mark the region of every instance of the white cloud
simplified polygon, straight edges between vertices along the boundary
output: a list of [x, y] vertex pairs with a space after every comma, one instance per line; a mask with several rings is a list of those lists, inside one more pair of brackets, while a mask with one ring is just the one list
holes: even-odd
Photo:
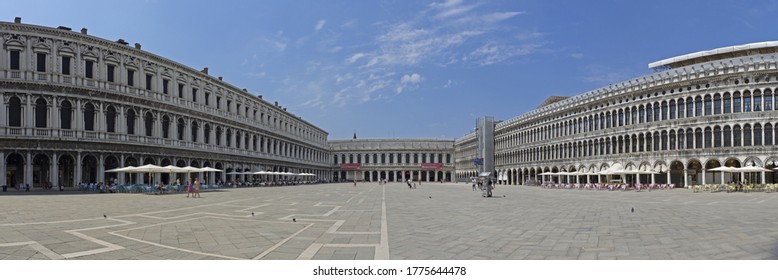
[[315, 26], [315, 28], [314, 26], [315, 31], [319, 31], [325, 26], [326, 22], [325, 20], [319, 20]]
[[435, 10], [438, 13], [434, 16], [437, 18], [446, 18], [453, 17], [464, 14], [472, 10], [478, 6], [476, 5], [463, 5], [463, 0], [448, 0], [444, 2], [439, 2], [433, 3], [428, 6]]
[[[320, 77], [316, 90], [309, 93], [321, 92], [320, 99], [305, 104], [313, 107], [346, 106], [351, 103], [373, 102], [392, 98], [399, 94], [418, 90], [428, 80], [421, 74], [413, 71], [429, 64], [444, 68], [458, 65], [477, 66], [512, 63], [518, 57], [536, 52], [544, 45], [543, 38], [545, 34], [531, 30], [523, 32], [509, 21], [525, 13], [520, 11], [502, 10], [488, 10], [489, 3], [458, 0], [433, 0], [434, 2], [411, 14], [403, 15], [396, 21], [379, 21], [372, 25], [378, 29], [372, 35], [373, 40], [355, 44], [346, 44], [335, 38], [319, 47], [321, 52], [342, 53], [334, 64], [309, 68], [304, 75]], [[329, 22], [333, 27], [328, 29], [337, 38], [339, 32], [348, 33], [359, 27], [355, 19], [344, 22]], [[456, 80], [442, 80], [443, 89], [457, 86]], [[323, 19], [318, 21], [314, 27], [317, 32], [329, 24]], [[304, 92], [309, 89], [296, 87], [291, 82], [289, 92]]]
[[485, 15], [481, 17], [482, 20], [488, 23], [494, 23], [508, 19], [518, 15], [524, 14], [524, 12], [496, 12], [498, 13], [493, 13]]
[[395, 92], [398, 94], [410, 89], [414, 89], [418, 87], [418, 86], [424, 79], [420, 74], [416, 73], [406, 74], [401, 77], [399, 84], [395, 88]]
[[466, 60], [473, 61], [483, 66], [504, 62], [512, 58], [519, 56], [527, 55], [532, 53], [543, 45], [539, 43], [531, 43], [517, 46], [498, 43], [490, 42], [475, 50], [466, 57]]
[[348, 64], [349, 63], [353, 63], [366, 56], [366, 54], [364, 53], [356, 53], [347, 59]]
[[423, 77], [419, 74], [418, 73], [414, 73], [410, 75], [407, 74], [402, 77], [400, 81], [402, 85], [403, 84], [417, 84], [423, 81]]

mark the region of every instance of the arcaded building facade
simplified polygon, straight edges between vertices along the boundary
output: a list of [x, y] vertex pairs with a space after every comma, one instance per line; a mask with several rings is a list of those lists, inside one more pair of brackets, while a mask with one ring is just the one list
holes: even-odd
[[[148, 164], [204, 167], [208, 166], [226, 171], [207, 178], [209, 184], [218, 180], [249, 179], [228, 173], [265, 170], [313, 173], [324, 180], [330, 176], [332, 161], [327, 143], [327, 132], [288, 112], [280, 106], [209, 75], [207, 69], [199, 71], [157, 55], [141, 50], [140, 43], [130, 47], [124, 40], [111, 41], [88, 35], [86, 28], [77, 33], [65, 27], [53, 28], [24, 24], [18, 19], [13, 23], [0, 23], [0, 135], [0, 184], [15, 187], [26, 184], [36, 187], [49, 185], [71, 187], [80, 182], [104, 182], [115, 177], [122, 182], [149, 182], [143, 174], [133, 176], [104, 172], [113, 168]], [[158, 174], [157, 178], [167, 179], [167, 174]], [[194, 174], [202, 179], [205, 174]]]
[[[534, 110], [495, 124], [495, 149], [496, 173], [503, 176], [501, 183], [523, 184], [529, 180], [569, 180], [565, 175], [560, 178], [538, 175], [544, 172], [574, 172], [595, 173], [618, 163], [628, 170], [654, 171], [658, 174], [639, 175], [643, 183], [672, 183], [678, 186], [694, 185], [733, 180], [748, 180], [739, 174], [723, 174], [709, 170], [721, 166], [755, 166], [771, 168], [778, 166], [778, 97], [775, 93], [778, 88], [778, 41], [723, 48], [676, 57], [649, 64], [655, 73], [615, 84], [561, 100], [555, 100]], [[472, 144], [472, 133], [457, 140], [457, 171], [472, 153], [468, 147]], [[750, 176], [752, 182], [776, 182], [774, 172], [761, 172]], [[602, 181], [605, 177], [589, 176], [572, 176], [571, 182]]]
[[454, 178], [454, 157], [453, 153], [454, 142], [450, 140], [416, 139], [354, 139], [350, 140], [329, 140], [330, 149], [332, 153], [332, 178], [336, 181], [370, 181], [375, 182], [382, 179], [392, 182], [401, 182], [410, 179], [414, 181], [431, 182], [451, 182]]

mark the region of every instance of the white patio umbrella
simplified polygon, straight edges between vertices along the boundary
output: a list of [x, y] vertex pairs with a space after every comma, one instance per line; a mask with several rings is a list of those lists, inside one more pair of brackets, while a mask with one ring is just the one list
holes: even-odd
[[116, 168], [104, 171], [107, 172], [126, 172], [134, 170], [137, 167], [131, 166], [127, 166], [129, 167], [124, 167]]
[[[219, 169], [208, 167], [207, 167], [200, 168], [200, 171], [205, 172], [222, 172], [224, 171]], [[206, 173], [206, 183], [208, 180], [208, 176], [207, 178], [208, 173]]]
[[164, 169], [162, 167], [152, 164], [149, 164], [145, 165], [136, 167], [130, 171], [127, 172], [134, 173], [149, 173], [149, 178], [152, 185], [154, 184], [154, 180], [151, 176], [152, 173], [157, 172], [162, 172]]
[[129, 173], [137, 167], [131, 166], [126, 166], [128, 167], [113, 168], [115, 169], [106, 170], [105, 172], [120, 172]]
[[193, 172], [201, 172], [202, 170], [201, 168], [189, 166], [185, 166], [187, 167], [182, 167], [181, 170], [187, 173], [186, 179], [188, 180], [190, 177], [190, 173]]
[[[737, 169], [733, 167], [721, 166], [719, 166], [719, 167], [708, 169], [708, 171], [712, 171], [721, 172], [721, 183], [724, 183], [724, 175], [725, 171], [727, 173], [738, 172], [733, 170]], [[715, 175], [714, 177], [714, 184], [715, 182]]]
[[[172, 173], [187, 173], [187, 171], [182, 169], [183, 168], [171, 165], [169, 165], [160, 168], [160, 172], [164, 172], [169, 173], [169, 181], [172, 179]], [[171, 184], [172, 182], [168, 182], [168, 184]]]
[[[772, 170], [757, 166], [748, 166], [744, 167], [736, 168], [737, 171], [735, 172], [744, 172], [749, 173], [749, 177], [751, 177], [751, 174], [755, 172], [772, 172]], [[753, 183], [753, 180], [748, 181], [752, 183]]]

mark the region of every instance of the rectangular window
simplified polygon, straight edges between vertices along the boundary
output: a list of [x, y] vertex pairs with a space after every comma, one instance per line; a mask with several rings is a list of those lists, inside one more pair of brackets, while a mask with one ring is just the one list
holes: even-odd
[[761, 105], [762, 103], [761, 96], [754, 96], [753, 99], [753, 107], [754, 111], [761, 111]]
[[46, 72], [46, 54], [44, 53], [37, 53], [37, 66], [36, 70], [39, 72]]
[[127, 85], [130, 86], [134, 86], [134, 70], [128, 69], [127, 70]]
[[147, 90], [151, 91], [152, 89], [153, 79], [153, 75], [147, 74], [146, 77], [146, 90]]
[[168, 92], [169, 80], [167, 79], [163, 79], [163, 92], [164, 94], [168, 94]]
[[95, 78], [94, 77], [94, 73], [93, 69], [94, 63], [93, 61], [85, 61], [85, 77], [91, 79]]
[[227, 109], [228, 113], [231, 113], [231, 101], [228, 100], [227, 103]]
[[184, 89], [184, 84], [179, 83], [178, 86], [178, 94], [179, 98], [183, 98], [184, 97], [183, 93]]
[[65, 75], [70, 75], [71, 73], [70, 61], [71, 61], [70, 57], [63, 56], [62, 59], [62, 74]]
[[209, 105], [210, 93], [206, 92], [205, 95], [205, 100], [204, 98], [205, 104], [207, 106]]
[[216, 99], [216, 108], [219, 109], [220, 109], [221, 99], [221, 97], [217, 96]]
[[743, 105], [744, 112], [751, 112], [751, 98], [750, 96], [748, 97], [743, 97]]
[[115, 76], [114, 78], [115, 70], [115, 66], [112, 65], [108, 65], [107, 68], [107, 78], [108, 82], [115, 82]]
[[10, 69], [13, 70], [20, 70], [20, 51], [19, 51], [14, 50], [10, 51]]
[[197, 102], [197, 91], [199, 91], [195, 88], [193, 88], [192, 91], [192, 100], [193, 102]]

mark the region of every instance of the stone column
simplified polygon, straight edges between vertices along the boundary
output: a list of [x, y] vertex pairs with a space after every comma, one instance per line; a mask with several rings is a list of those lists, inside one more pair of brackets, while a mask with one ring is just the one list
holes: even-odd
[[55, 151], [52, 156], [50, 171], [50, 175], [51, 187], [56, 190], [58, 190], [59, 184], [59, 182], [58, 161], [57, 153]]
[[688, 182], [688, 173], [687, 169], [684, 169], [684, 187], [687, 188], [689, 187]]
[[[125, 177], [127, 176], [123, 175], [127, 172], [119, 172], [117, 173], [118, 183], [121, 185], [125, 184]], [[119, 164], [119, 168], [125, 167], [125, 155], [123, 154], [120, 155]]]
[[[105, 163], [104, 161], [105, 157], [102, 153], [98, 155], [97, 177], [97, 181], [99, 182], [106, 183], [105, 178]], [[111, 184], [106, 184], [109, 185]]]
[[24, 184], [28, 184], [31, 186], [31, 190], [34, 187], [33, 182], [33, 173], [32, 156], [32, 152], [28, 151], [26, 152], [27, 158], [25, 164]]
[[24, 134], [27, 135], [34, 135], [33, 133], [35, 125], [33, 108], [32, 101], [33, 96], [29, 94], [26, 95], [27, 102], [25, 110], [26, 110], [25, 113], [26, 117], [23, 121], [23, 128], [25, 128], [30, 131]]
[[[0, 186], [7, 185], [6, 179], [7, 180], [6, 176], [7, 172], [5, 162], [5, 153], [2, 151], [0, 151]], [[5, 107], [1, 104], [0, 103], [0, 108], [4, 108]], [[7, 186], [8, 188], [13, 187], [11, 186]], [[0, 109], [1, 113], [3, 109]]]
[[82, 159], [81, 152], [79, 151], [76, 156], [76, 161], [75, 176], [76, 186], [78, 186], [78, 184], [82, 182], [81, 178], [82, 174]]
[[702, 185], [705, 185], [706, 183], [705, 169], [702, 169]]
[[[57, 129], [61, 128], [61, 124], [60, 115], [58, 111], [59, 108], [58, 103], [58, 98], [56, 97], [52, 97], [51, 103], [52, 103], [50, 107], [51, 109], [52, 110], [48, 110], [47, 115], [48, 121], [48, 127], [53, 129]], [[57, 131], [57, 135], [60, 135], [59, 131]], [[54, 136], [54, 133], [52, 133], [51, 136]]]

